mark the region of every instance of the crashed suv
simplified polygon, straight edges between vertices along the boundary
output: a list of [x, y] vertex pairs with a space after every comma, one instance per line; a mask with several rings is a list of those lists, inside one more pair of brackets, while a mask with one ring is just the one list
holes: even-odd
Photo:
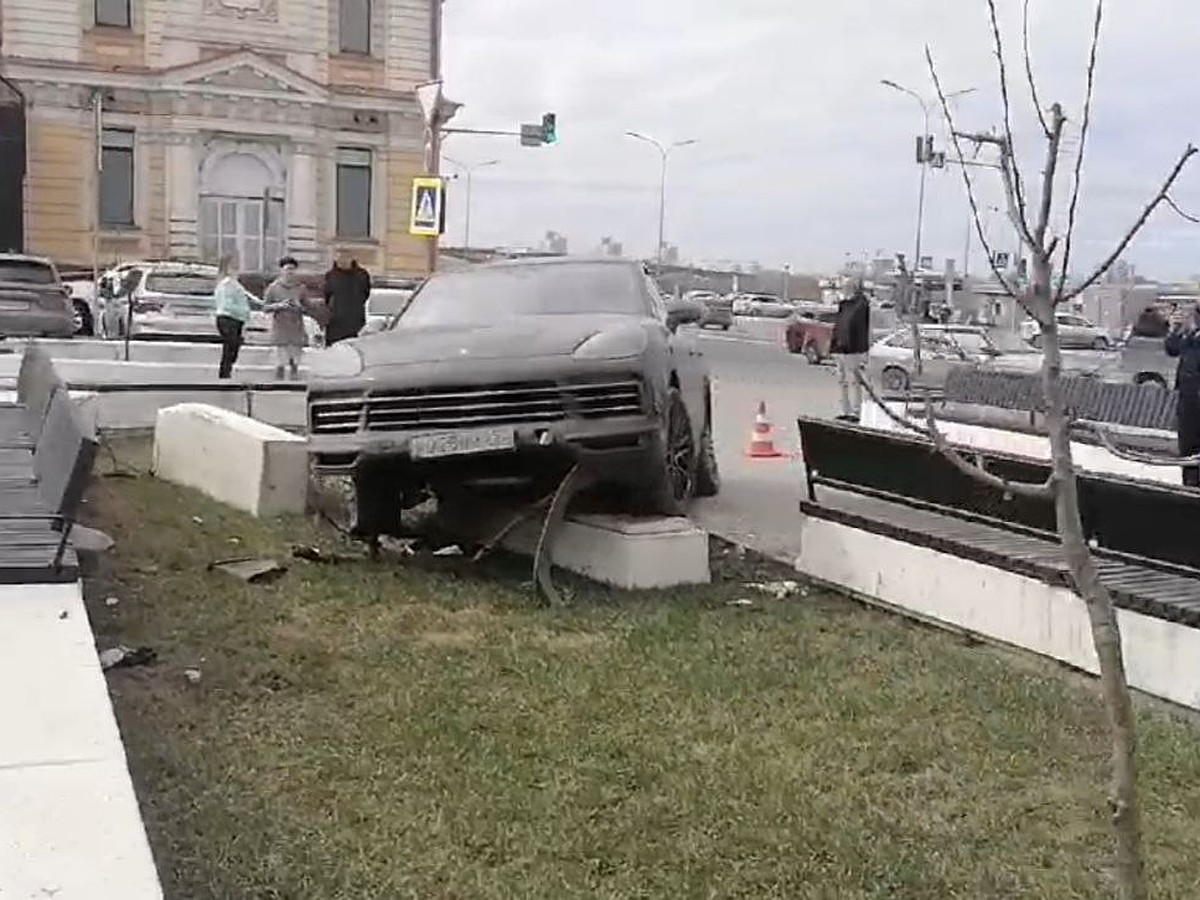
[[430, 277], [384, 330], [339, 343], [312, 355], [307, 407], [310, 448], [318, 472], [353, 475], [360, 535], [388, 534], [398, 527], [400, 510], [418, 504], [430, 492], [440, 498], [465, 491], [543, 497], [577, 465], [632, 511], [680, 515], [693, 497], [717, 494], [719, 478], [712, 440], [710, 376], [694, 336], [678, 328], [698, 320], [702, 311], [694, 304], [665, 300], [641, 264], [617, 259], [595, 261], [557, 258], [498, 263]]

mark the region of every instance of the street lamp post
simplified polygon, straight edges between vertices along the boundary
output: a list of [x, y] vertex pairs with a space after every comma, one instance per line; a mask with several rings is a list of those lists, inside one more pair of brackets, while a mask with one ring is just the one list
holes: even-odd
[[[927, 171], [930, 163], [928, 159], [923, 158], [920, 164], [921, 168], [913, 268], [914, 275], [919, 271], [922, 250], [923, 226]], [[923, 127], [920, 140], [924, 141], [930, 130], [930, 111], [927, 102], [916, 92], [888, 79], [882, 79], [881, 84], [911, 97], [917, 101], [921, 108], [923, 116]], [[975, 92], [975, 87], [948, 93], [945, 98], [948, 104], [950, 100]]]
[[465, 173], [466, 187], [464, 234], [464, 250], [470, 250], [471, 219], [472, 203], [473, 177], [474, 172], [479, 169], [497, 165], [501, 162], [494, 159], [480, 162], [473, 165], [468, 165], [446, 156], [442, 156], [444, 160], [460, 168]]
[[656, 256], [657, 262], [661, 265], [663, 257], [665, 238], [665, 204], [668, 163], [671, 152], [679, 148], [696, 144], [696, 140], [692, 139], [676, 142], [666, 145], [653, 138], [637, 132], [628, 131], [627, 136], [654, 146], [659, 152], [661, 156], [661, 172], [659, 198], [658, 242]]

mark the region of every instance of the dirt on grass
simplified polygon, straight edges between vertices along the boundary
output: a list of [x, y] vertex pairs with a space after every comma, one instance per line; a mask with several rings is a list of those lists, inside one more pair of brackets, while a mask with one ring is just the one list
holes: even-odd
[[[704, 589], [627, 594], [564, 578], [570, 605], [547, 609], [533, 602], [525, 564], [501, 557], [476, 565], [463, 558], [384, 558], [323, 564], [289, 558], [295, 543], [353, 555], [337, 534], [307, 519], [260, 522], [146, 476], [100, 479], [89, 500], [90, 519], [118, 542], [86, 586], [97, 643], [154, 647], [154, 666], [109, 672], [109, 684], [168, 900], [227, 898], [563, 900], [570, 898], [1088, 898], [1108, 896], [1104, 718], [1088, 680], [1047, 665], [1014, 665], [1001, 653], [810, 589], [781, 601], [743, 586], [745, 581], [795, 576], [734, 550], [718, 547], [718, 582]], [[1139, 721], [1147, 843], [1156, 898], [1195, 898], [1200, 880], [1200, 746], [1192, 727], [1147, 710]], [[273, 557], [289, 567], [278, 581], [252, 585], [206, 567], [230, 556]]]

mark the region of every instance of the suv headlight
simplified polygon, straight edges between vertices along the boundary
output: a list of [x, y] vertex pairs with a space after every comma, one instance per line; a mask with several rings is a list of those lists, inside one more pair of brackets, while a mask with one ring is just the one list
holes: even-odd
[[587, 339], [576, 348], [573, 354], [575, 358], [587, 360], [623, 359], [640, 356], [646, 349], [648, 342], [647, 332], [641, 328], [627, 328], [600, 332]]
[[364, 366], [362, 356], [356, 348], [346, 343], [339, 343], [330, 347], [314, 351], [310, 356], [308, 363], [310, 372], [314, 377], [330, 379], [357, 377], [363, 370]]

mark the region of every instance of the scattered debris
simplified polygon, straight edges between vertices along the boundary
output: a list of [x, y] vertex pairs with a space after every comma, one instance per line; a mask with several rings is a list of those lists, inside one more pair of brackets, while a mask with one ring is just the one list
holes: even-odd
[[61, 610], [58, 617], [61, 620], [66, 620], [69, 616], [69, 612], [66, 610]]
[[203, 518], [197, 515], [191, 516], [193, 524], [202, 525], [204, 522]]
[[576, 464], [566, 475], [554, 493], [545, 517], [535, 551], [533, 571], [535, 584], [547, 602], [553, 605], [560, 605], [564, 601], [552, 582], [551, 548], [564, 521], [571, 500], [581, 491], [585, 490], [595, 482], [594, 475]]
[[772, 596], [777, 600], [783, 600], [798, 594], [807, 597], [807, 589], [803, 589], [799, 583], [794, 581], [772, 581], [774, 582], [748, 583], [744, 587]]
[[436, 557], [457, 557], [463, 555], [463, 550], [458, 544], [451, 544], [434, 551], [432, 555]]
[[272, 559], [240, 558], [213, 561], [208, 567], [209, 571], [220, 571], [238, 578], [247, 583], [260, 583], [280, 577], [287, 571], [287, 567]]
[[754, 604], [752, 600], [745, 598], [738, 598], [738, 599], [727, 601], [725, 605], [733, 607], [752, 607]]
[[418, 540], [414, 538], [396, 538], [388, 536], [381, 536], [379, 540], [379, 544], [381, 548], [391, 553], [402, 556], [416, 556]]
[[184, 670], [184, 676], [191, 684], [197, 684], [201, 681], [202, 675], [201, 670], [194, 668], [189, 668]]
[[359, 561], [361, 557], [357, 556], [333, 553], [325, 551], [314, 545], [297, 545], [292, 548], [291, 554], [293, 558], [315, 563], [336, 565], [341, 563]]
[[76, 524], [71, 529], [70, 537], [71, 543], [77, 552], [98, 554], [107, 552], [112, 549], [115, 543], [112, 537], [102, 531], [85, 526]]
[[114, 596], [110, 596], [105, 599], [105, 605], [108, 607], [113, 607], [117, 606], [120, 602], [119, 598]]
[[103, 651], [99, 654], [99, 660], [103, 671], [108, 671], [112, 669], [133, 667], [149, 665], [156, 661], [157, 655], [156, 651], [152, 648], [147, 647], [135, 648], [120, 645]]
[[228, 543], [235, 546], [241, 544], [241, 539], [235, 536], [228, 539]]

